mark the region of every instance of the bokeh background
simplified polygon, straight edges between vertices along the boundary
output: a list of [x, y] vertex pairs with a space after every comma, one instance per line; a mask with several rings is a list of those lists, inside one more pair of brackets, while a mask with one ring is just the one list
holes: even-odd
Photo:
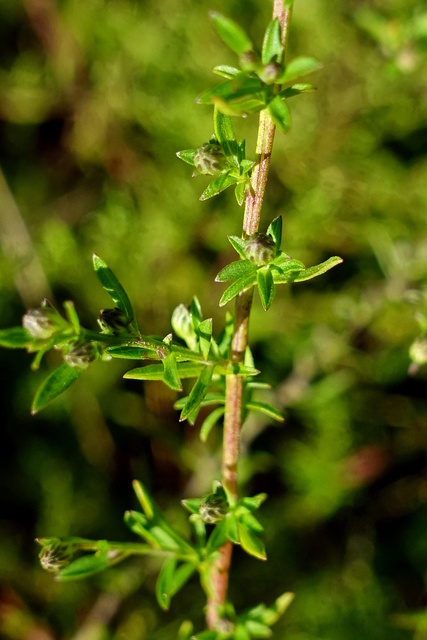
[[[269, 561], [263, 564], [236, 551], [230, 593], [239, 611], [291, 589], [297, 598], [276, 628], [276, 637], [291, 640], [420, 640], [427, 637], [427, 368], [411, 364], [409, 353], [427, 311], [427, 159], [427, 11], [420, 0], [296, 1], [287, 56], [313, 55], [324, 65], [313, 79], [318, 89], [291, 102], [293, 124], [289, 136], [277, 136], [262, 228], [280, 213], [284, 218], [283, 250], [309, 265], [340, 254], [345, 263], [315, 281], [279, 288], [275, 303], [267, 315], [256, 300], [250, 327], [253, 350], [264, 380], [273, 385], [269, 399], [282, 409], [287, 420], [281, 426], [251, 417], [243, 431], [242, 492], [270, 494], [259, 515], [265, 527]], [[94, 329], [99, 309], [111, 305], [92, 272], [91, 257], [94, 250], [109, 264], [126, 287], [145, 334], [167, 335], [172, 308], [196, 295], [219, 333], [224, 315], [217, 305], [223, 287], [212, 280], [219, 269], [235, 257], [225, 236], [240, 233], [242, 214], [231, 192], [203, 204], [197, 200], [207, 182], [174, 156], [176, 151], [203, 144], [212, 134], [211, 109], [195, 105], [195, 96], [218, 80], [209, 72], [214, 65], [235, 62], [210, 25], [208, 10], [217, 9], [238, 20], [259, 43], [271, 11], [270, 3], [253, 0], [0, 0], [0, 328], [19, 324], [23, 312], [46, 296], [60, 308], [64, 300], [74, 300], [83, 324]], [[27, 353], [1, 350], [0, 635], [7, 640], [134, 640], [175, 638], [179, 621], [190, 616], [199, 630], [203, 628], [203, 598], [195, 580], [173, 601], [170, 613], [161, 614], [152, 595], [159, 564], [135, 559], [82, 583], [58, 584], [38, 566], [36, 536], [67, 535], [124, 540], [135, 539], [122, 522], [123, 511], [137, 506], [130, 486], [133, 478], [143, 479], [173, 521], [186, 530], [187, 520], [179, 500], [206, 492], [219, 474], [221, 431], [218, 427], [202, 447], [196, 427], [178, 423], [171, 393], [161, 387], [122, 380], [123, 362], [97, 363], [63, 396], [36, 417], [30, 417], [31, 399], [39, 383], [57, 363], [54, 353], [33, 373]], [[256, 120], [235, 121], [239, 137], [246, 137], [249, 157], [253, 157]]]

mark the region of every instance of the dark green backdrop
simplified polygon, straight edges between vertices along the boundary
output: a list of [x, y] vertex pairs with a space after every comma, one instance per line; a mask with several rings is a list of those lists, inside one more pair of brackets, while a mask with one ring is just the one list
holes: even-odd
[[[283, 250], [309, 265], [339, 254], [345, 263], [313, 282], [279, 288], [273, 308], [266, 314], [256, 301], [251, 322], [252, 347], [264, 380], [274, 385], [271, 397], [287, 418], [281, 427], [251, 417], [243, 431], [241, 479], [247, 493], [268, 492], [269, 499], [259, 514], [266, 528], [267, 564], [236, 552], [230, 590], [237, 608], [275, 599], [282, 591], [293, 590], [297, 597], [275, 632], [287, 640], [403, 640], [427, 638], [426, 588], [427, 554], [427, 416], [425, 368], [410, 368], [409, 347], [421, 332], [416, 319], [426, 312], [427, 241], [426, 226], [427, 182], [427, 12], [417, 0], [355, 1], [296, 0], [288, 56], [313, 55], [324, 64], [313, 80], [318, 89], [291, 102], [292, 128], [288, 136], [277, 136], [264, 216], [264, 230], [275, 215], [284, 215]], [[237, 19], [259, 42], [272, 10], [269, 2], [210, 0], [0, 0], [0, 328], [18, 324], [25, 309], [46, 296], [59, 307], [66, 298], [74, 300], [83, 323], [94, 328], [98, 310], [110, 304], [92, 272], [91, 257], [94, 250], [109, 264], [126, 287], [144, 333], [166, 335], [173, 307], [196, 294], [219, 332], [224, 314], [216, 305], [224, 287], [212, 281], [221, 267], [235, 257], [226, 236], [240, 233], [242, 215], [231, 192], [203, 204], [197, 199], [208, 181], [190, 177], [191, 169], [174, 157], [177, 150], [198, 146], [212, 135], [211, 109], [195, 105], [195, 96], [216, 81], [210, 72], [214, 65], [234, 62], [215, 34], [207, 14], [213, 8]], [[39, 568], [34, 537], [54, 534], [132, 540], [122, 521], [123, 510], [136, 506], [130, 483], [133, 478], [144, 480], [172, 519], [185, 529], [187, 520], [179, 500], [205, 492], [218, 474], [220, 429], [202, 447], [195, 427], [178, 423], [170, 391], [121, 379], [121, 363], [97, 364], [62, 397], [33, 419], [29, 414], [33, 390], [57, 361], [49, 355], [39, 372], [30, 372], [28, 354], [1, 351], [0, 635], [7, 640], [134, 640], [175, 638], [178, 620], [190, 616], [203, 628], [203, 600], [195, 581], [175, 600], [169, 613], [161, 615], [152, 593], [158, 567], [153, 561], [132, 561], [84, 583], [59, 584]], [[234, 123], [252, 158], [256, 123], [252, 120]]]

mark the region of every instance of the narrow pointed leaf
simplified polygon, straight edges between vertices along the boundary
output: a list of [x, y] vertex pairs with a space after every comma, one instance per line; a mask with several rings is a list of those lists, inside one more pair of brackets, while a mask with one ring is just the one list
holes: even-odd
[[278, 409], [267, 403], [257, 402], [252, 401], [245, 404], [246, 410], [251, 410], [262, 414], [268, 417], [280, 422], [284, 422], [284, 418]]
[[279, 20], [276, 18], [270, 22], [266, 30], [262, 47], [262, 63], [265, 65], [273, 61], [277, 62], [281, 62], [283, 50], [283, 46], [281, 40], [281, 33]]
[[227, 534], [226, 536], [227, 528], [227, 517], [225, 517], [216, 525], [209, 537], [207, 543], [206, 547], [206, 551], [208, 555], [220, 548], [223, 544], [227, 542]]
[[229, 174], [222, 174], [211, 182], [208, 186], [203, 192], [199, 199], [200, 201], [204, 201], [213, 197], [217, 195], [229, 187], [237, 183], [238, 177], [233, 176]]
[[215, 135], [225, 154], [228, 157], [237, 159], [238, 151], [238, 146], [230, 117], [221, 113], [218, 109], [214, 109], [214, 125]]
[[228, 236], [228, 239], [230, 243], [243, 260], [247, 259], [246, 258], [245, 247], [245, 241], [241, 238], [237, 236]]
[[280, 274], [274, 273], [274, 283], [289, 282], [300, 282], [308, 280], [318, 276], [326, 272], [332, 268], [343, 262], [342, 258], [336, 256], [330, 258], [322, 263], [294, 273], [287, 274], [282, 278]]
[[277, 216], [270, 224], [267, 229], [267, 235], [272, 236], [275, 242], [276, 247], [276, 251], [280, 251], [281, 242], [282, 234], [282, 216]]
[[111, 563], [108, 558], [106, 551], [105, 553], [99, 554], [93, 554], [81, 557], [75, 560], [68, 565], [57, 574], [56, 579], [60, 581], [83, 579], [100, 572], [110, 567]]
[[7, 348], [25, 348], [29, 344], [34, 341], [26, 329], [20, 326], [6, 329], [0, 331], [0, 346]]
[[162, 361], [164, 371], [163, 378], [164, 383], [172, 389], [178, 391], [182, 390], [182, 386], [180, 378], [177, 367], [177, 362], [176, 357], [174, 353], [169, 353]]
[[156, 345], [154, 344], [151, 346], [144, 347], [129, 345], [125, 345], [109, 347], [107, 350], [108, 354], [114, 358], [125, 359], [131, 359], [140, 360], [146, 358], [157, 358]]
[[207, 361], [207, 357], [208, 358], [212, 340], [212, 317], [201, 322], [198, 327], [199, 339], [200, 350], [203, 356]]
[[211, 365], [205, 367], [200, 374], [196, 382], [191, 391], [187, 401], [180, 415], [180, 421], [184, 420], [199, 407], [202, 401], [208, 392], [215, 366]]
[[316, 59], [309, 57], [297, 57], [289, 62], [286, 66], [283, 74], [279, 78], [277, 82], [282, 84], [290, 82], [315, 71], [322, 67]]
[[272, 303], [274, 296], [275, 291], [273, 277], [271, 270], [267, 268], [268, 269], [258, 269], [256, 273], [258, 289], [260, 297], [264, 310], [268, 310]]
[[215, 282], [225, 282], [235, 280], [246, 276], [250, 274], [255, 274], [257, 268], [255, 264], [246, 259], [244, 260], [240, 260], [234, 261], [230, 263], [219, 272], [215, 278]]
[[238, 182], [235, 188], [235, 194], [236, 200], [239, 206], [242, 206], [244, 202], [246, 194], [247, 185], [245, 181], [241, 181], [239, 182]]
[[129, 320], [132, 320], [131, 325], [137, 331], [137, 327], [134, 312], [128, 296], [123, 287], [106, 263], [98, 256], [94, 253], [93, 258], [94, 269], [101, 284], [105, 290], [111, 297], [116, 306], [124, 313]]
[[285, 133], [289, 130], [290, 126], [290, 116], [289, 109], [287, 105], [280, 96], [276, 96], [268, 105], [268, 109], [271, 116], [277, 126]]
[[[162, 364], [151, 364], [143, 367], [139, 367], [126, 372], [123, 377], [127, 379], [146, 380], [163, 380], [164, 368]], [[186, 363], [178, 363], [177, 366], [178, 375], [180, 379], [196, 377], [198, 376], [205, 365], [201, 363], [184, 362]]]
[[251, 287], [256, 283], [257, 276], [256, 271], [251, 273], [246, 276], [239, 279], [229, 286], [223, 294], [219, 302], [219, 306], [223, 306], [230, 301], [240, 293], [247, 289]]
[[82, 368], [71, 367], [67, 364], [63, 364], [48, 376], [41, 385], [37, 391], [32, 404], [31, 413], [34, 415], [62, 393], [78, 378], [83, 371]]
[[291, 98], [302, 93], [315, 91], [315, 87], [311, 84], [295, 84], [280, 91], [278, 95], [283, 98]]
[[253, 50], [253, 45], [249, 37], [241, 27], [232, 20], [217, 12], [211, 11], [210, 16], [219, 35], [224, 42], [238, 55]]
[[206, 442], [213, 427], [224, 414], [225, 410], [224, 407], [218, 407], [209, 414], [202, 424], [200, 431], [200, 439], [202, 442]]
[[215, 67], [214, 66], [213, 72], [221, 76], [229, 79], [239, 74], [240, 70], [236, 68], [226, 65], [219, 65]]
[[249, 554], [259, 559], [266, 560], [267, 556], [266, 557], [265, 547], [263, 542], [257, 534], [240, 522], [238, 522], [238, 529], [239, 533], [240, 543], [243, 549]]
[[165, 562], [159, 575], [156, 585], [156, 596], [159, 606], [164, 610], [169, 610], [171, 599], [182, 587], [188, 580], [195, 571], [195, 566], [189, 563], [184, 563], [177, 567], [177, 561], [173, 558], [168, 558]]
[[186, 150], [182, 150], [176, 153], [177, 157], [188, 164], [194, 166], [194, 155], [196, 151], [196, 149], [188, 149]]

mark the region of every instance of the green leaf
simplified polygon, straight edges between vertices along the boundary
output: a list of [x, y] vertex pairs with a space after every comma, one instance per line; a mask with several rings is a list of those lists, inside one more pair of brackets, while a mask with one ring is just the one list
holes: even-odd
[[255, 533], [241, 522], [238, 522], [238, 529], [239, 533], [240, 543], [243, 549], [249, 554], [259, 559], [265, 560], [267, 559], [264, 544], [257, 534]]
[[228, 539], [226, 534], [227, 532], [227, 522], [228, 516], [226, 516], [216, 525], [209, 537], [207, 542], [206, 549], [207, 555], [209, 555], [218, 549], [226, 543]]
[[238, 55], [245, 53], [254, 49], [254, 47], [249, 37], [241, 27], [232, 20], [215, 11], [211, 11], [210, 16], [219, 35], [225, 43], [230, 48]]
[[34, 415], [48, 404], [63, 392], [79, 377], [83, 370], [82, 368], [71, 367], [67, 364], [63, 364], [49, 375], [40, 386], [37, 391], [32, 404], [31, 413]]
[[247, 186], [247, 182], [243, 180], [242, 180], [237, 183], [237, 184], [235, 188], [235, 194], [236, 200], [239, 206], [242, 206], [244, 202], [246, 195]]
[[127, 359], [133, 359], [138, 360], [146, 358], [157, 358], [156, 347], [155, 343], [151, 346], [143, 347], [138, 346], [126, 345], [108, 347], [106, 352], [114, 358]]
[[267, 235], [270, 235], [274, 239], [276, 247], [276, 251], [279, 252], [280, 250], [282, 234], [282, 216], [277, 216], [270, 224], [267, 229]]
[[200, 104], [206, 104], [217, 103], [221, 104], [221, 112], [224, 105], [230, 104], [231, 113], [237, 113], [252, 108], [250, 104], [245, 104], [244, 101], [253, 100], [259, 104], [259, 109], [254, 103], [253, 108], [258, 110], [264, 107], [265, 102], [263, 98], [266, 90], [265, 84], [257, 77], [253, 77], [243, 72], [236, 76], [204, 92], [197, 98], [196, 102]]
[[200, 439], [202, 442], [206, 442], [209, 435], [212, 429], [219, 419], [224, 415], [225, 411], [224, 407], [221, 406], [212, 411], [205, 419], [201, 426], [200, 433]]
[[216, 138], [223, 150], [226, 156], [233, 159], [238, 157], [238, 145], [235, 136], [230, 116], [225, 115], [215, 108], [214, 111], [214, 129]]
[[307, 92], [311, 92], [315, 91], [315, 87], [311, 84], [295, 84], [280, 91], [278, 95], [283, 98], [291, 98], [297, 95]]
[[230, 79], [240, 73], [240, 70], [236, 68], [226, 65], [220, 65], [215, 67], [214, 66], [213, 72], [223, 77]]
[[204, 201], [217, 195], [229, 187], [233, 185], [238, 181], [238, 177], [233, 176], [227, 173], [226, 173], [219, 176], [209, 184], [207, 188], [204, 190], [199, 199], [200, 201]]
[[105, 290], [111, 297], [116, 306], [124, 313], [129, 320], [131, 320], [130, 325], [136, 332], [138, 330], [133, 309], [129, 299], [124, 289], [114, 274], [105, 262], [94, 253], [93, 258], [94, 269], [101, 284]]
[[[143, 367], [133, 369], [125, 373], [123, 377], [127, 379], [146, 380], [163, 380], [164, 370], [163, 364], [151, 364]], [[196, 363], [190, 362], [188, 363], [178, 363], [177, 366], [178, 375], [180, 379], [197, 377], [204, 366], [202, 363]]]
[[240, 293], [244, 291], [253, 286], [256, 282], [257, 276], [257, 272], [255, 271], [242, 278], [240, 278], [227, 288], [221, 297], [219, 304], [219, 306], [223, 306], [230, 301]]
[[245, 408], [248, 410], [255, 411], [280, 422], [284, 422], [284, 418], [278, 409], [268, 403], [265, 403], [252, 401], [245, 404]]
[[80, 335], [80, 323], [73, 301], [65, 301], [63, 305], [64, 307], [67, 318], [73, 327], [76, 335]]
[[189, 149], [185, 150], [182, 150], [177, 152], [176, 154], [178, 158], [182, 160], [188, 164], [192, 166], [194, 166], [194, 155], [196, 151], [196, 149]]
[[191, 413], [197, 409], [208, 392], [214, 369], [214, 364], [206, 367], [201, 372], [189, 395], [188, 399], [180, 415], [180, 421], [185, 420]]
[[273, 277], [275, 283], [290, 282], [302, 282], [313, 278], [326, 272], [335, 266], [343, 262], [342, 258], [335, 256], [315, 266], [282, 276], [280, 273], [274, 272]]
[[281, 84], [288, 83], [317, 70], [321, 67], [320, 63], [315, 59], [311, 57], [297, 57], [289, 62], [286, 66], [284, 71], [278, 79], [277, 82]]
[[241, 238], [237, 236], [228, 236], [228, 239], [230, 243], [243, 260], [247, 259], [246, 258], [246, 254], [245, 251], [246, 245], [245, 241]]
[[27, 331], [27, 330], [22, 327], [14, 327], [8, 329], [0, 330], [0, 346], [7, 348], [25, 348], [29, 343], [35, 342], [34, 340]]
[[238, 260], [228, 264], [219, 272], [215, 278], [215, 282], [225, 282], [234, 280], [240, 278], [244, 277], [250, 274], [255, 274], [257, 267], [250, 260], [244, 259], [246, 260]]
[[271, 270], [268, 268], [261, 268], [256, 271], [258, 289], [260, 297], [264, 310], [268, 310], [271, 305], [274, 298], [275, 291], [273, 277]]
[[271, 116], [277, 126], [285, 133], [289, 130], [290, 126], [290, 116], [289, 109], [287, 105], [280, 96], [276, 96], [268, 105], [268, 109]]
[[195, 571], [195, 565], [188, 563], [181, 564], [177, 569], [177, 561], [173, 558], [168, 558], [164, 563], [158, 578], [156, 585], [156, 596], [159, 606], [164, 610], [169, 610], [171, 599], [184, 585]]
[[204, 359], [207, 360], [208, 358], [212, 340], [212, 317], [201, 322], [198, 327], [199, 340], [200, 350], [202, 354]]
[[257, 510], [266, 499], [268, 494], [262, 493], [254, 496], [246, 497], [242, 498], [240, 502], [251, 512]]
[[173, 390], [182, 391], [182, 386], [179, 374], [178, 373], [176, 356], [174, 353], [170, 353], [162, 360], [163, 370], [164, 368], [163, 379], [164, 383]]
[[283, 51], [283, 46], [281, 40], [281, 33], [280, 24], [278, 18], [276, 18], [270, 22], [266, 30], [262, 47], [262, 63], [266, 65], [271, 62], [281, 62]]

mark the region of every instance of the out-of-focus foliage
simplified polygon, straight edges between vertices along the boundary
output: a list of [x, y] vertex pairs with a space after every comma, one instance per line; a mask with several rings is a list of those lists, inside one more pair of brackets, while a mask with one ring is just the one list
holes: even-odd
[[[277, 136], [262, 232], [277, 215], [284, 215], [282, 249], [313, 265], [332, 255], [342, 255], [345, 263], [315, 281], [281, 287], [268, 314], [256, 300], [251, 325], [253, 351], [264, 380], [273, 385], [271, 401], [283, 408], [287, 421], [279, 427], [263, 418], [250, 418], [243, 431], [241, 478], [247, 493], [265, 492], [270, 496], [258, 514], [266, 531], [267, 563], [236, 554], [231, 586], [234, 603], [241, 610], [291, 589], [297, 597], [274, 632], [288, 640], [419, 639], [425, 636], [427, 591], [426, 368], [410, 362], [409, 349], [421, 332], [416, 318], [425, 317], [427, 266], [426, 206], [427, 202], [427, 12], [419, 0], [353, 1], [296, 0], [288, 56], [314, 55], [324, 66], [312, 79], [318, 88], [291, 105], [292, 128], [287, 137]], [[195, 104], [194, 98], [213, 83], [208, 71], [229, 55], [208, 20], [212, 8], [239, 21], [257, 42], [270, 19], [270, 3], [196, 0], [2, 0], [0, 7], [0, 296], [1, 328], [16, 325], [27, 307], [39, 304], [44, 296], [57, 304], [72, 298], [86, 327], [108, 303], [92, 272], [91, 254], [100, 253], [127, 288], [143, 333], [165, 335], [173, 308], [197, 295], [217, 331], [224, 320], [217, 303], [225, 288], [213, 278], [234, 256], [225, 236], [239, 233], [242, 216], [232, 193], [199, 203], [202, 177], [193, 182], [175, 152], [204, 144], [212, 134], [211, 110]], [[55, 535], [130, 540], [121, 513], [135, 506], [130, 480], [143, 479], [178, 528], [185, 529], [187, 520], [179, 499], [206, 492], [219, 474], [220, 429], [216, 426], [205, 445], [199, 442], [197, 427], [178, 424], [174, 393], [154, 383], [121, 380], [121, 362], [97, 363], [58, 401], [35, 418], [29, 417], [32, 394], [54, 361], [32, 374], [27, 354], [1, 351], [2, 399], [0, 577], [0, 634], [9, 640], [33, 637], [130, 640], [175, 638], [182, 611], [202, 625], [203, 598], [194, 581], [175, 599], [169, 613], [161, 615], [152, 592], [159, 566], [152, 560], [131, 561], [87, 582], [60, 584], [39, 569], [34, 538]], [[247, 157], [253, 156], [255, 122], [235, 120], [236, 136], [247, 138]]]

